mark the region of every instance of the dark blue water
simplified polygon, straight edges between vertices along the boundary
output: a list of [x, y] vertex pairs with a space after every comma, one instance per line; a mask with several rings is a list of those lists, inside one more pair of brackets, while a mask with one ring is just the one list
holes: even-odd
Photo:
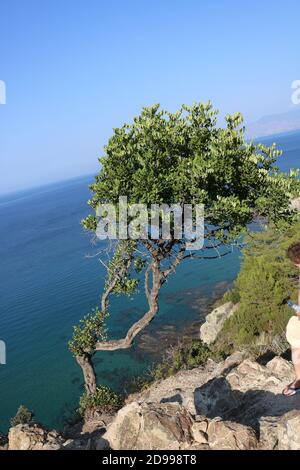
[[[20, 404], [24, 404], [35, 412], [37, 420], [48, 426], [61, 426], [70, 409], [76, 406], [83, 389], [81, 372], [67, 347], [67, 343], [72, 334], [72, 327], [99, 302], [104, 280], [104, 269], [97, 259], [85, 256], [95, 252], [90, 237], [80, 226], [80, 220], [89, 212], [86, 202], [89, 197], [88, 185], [93, 177], [80, 179], [0, 198], [0, 260], [0, 338], [7, 344], [7, 365], [0, 365], [0, 430], [4, 432]], [[129, 351], [99, 352], [95, 357], [99, 383], [107, 384], [120, 391], [124, 391], [130, 379], [142, 373], [161, 355], [166, 347], [184, 334], [195, 335], [200, 321], [208, 307], [221, 294], [238, 273], [240, 258], [238, 251], [234, 251], [230, 256], [212, 261], [188, 261], [182, 264], [163, 289], [160, 304], [160, 312], [150, 326], [141, 334], [133, 347]], [[116, 298], [113, 303], [113, 312], [108, 321], [110, 337], [119, 337], [125, 333], [129, 325], [142, 315], [146, 306], [142, 291], [133, 299]], [[300, 145], [300, 133], [279, 138], [280, 147], [287, 149], [286, 157], [281, 159], [281, 168], [297, 167]]]
[[278, 136], [268, 137], [261, 139], [257, 140], [267, 145], [271, 145], [272, 143], [276, 143], [278, 148], [279, 149], [283, 150], [283, 155], [278, 158], [278, 165], [281, 171], [287, 171], [291, 168], [300, 168], [300, 131], [293, 131], [285, 134], [281, 134]]

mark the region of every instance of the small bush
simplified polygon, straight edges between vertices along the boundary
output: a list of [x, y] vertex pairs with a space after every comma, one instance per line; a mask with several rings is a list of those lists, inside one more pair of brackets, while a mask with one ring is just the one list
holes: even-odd
[[200, 340], [193, 340], [192, 343], [185, 346], [176, 351], [173, 358], [173, 363], [170, 370], [174, 373], [182, 369], [191, 369], [197, 367], [206, 363], [209, 358], [214, 358], [214, 354], [211, 349], [207, 346]]
[[69, 350], [75, 355], [79, 355], [83, 354], [83, 352], [91, 350], [95, 347], [95, 343], [99, 340], [104, 340], [106, 337], [105, 321], [105, 317], [100, 310], [96, 307], [94, 311], [80, 320], [79, 324], [73, 327], [73, 335], [72, 339], [68, 342]]
[[87, 394], [86, 392], [81, 396], [79, 404], [79, 412], [82, 417], [87, 410], [95, 408], [99, 409], [104, 412], [114, 411], [121, 407], [122, 403], [122, 398], [108, 387], [102, 385], [98, 387], [96, 393], [92, 395]]
[[235, 304], [240, 302], [240, 293], [237, 287], [235, 285], [234, 287], [226, 292], [219, 303], [221, 305], [227, 302], [231, 302]]
[[205, 364], [209, 358], [213, 359], [217, 361], [222, 359], [224, 357], [221, 353], [213, 351], [200, 340], [186, 340], [186, 344], [180, 344], [166, 352], [163, 360], [152, 368], [148, 373], [136, 380], [133, 386], [135, 391], [143, 390], [149, 387], [154, 382], [172, 376], [182, 369], [186, 370], [201, 366]]
[[29, 424], [32, 422], [34, 414], [28, 409], [25, 406], [21, 405], [18, 409], [16, 415], [10, 421], [12, 427], [16, 426], [20, 424]]

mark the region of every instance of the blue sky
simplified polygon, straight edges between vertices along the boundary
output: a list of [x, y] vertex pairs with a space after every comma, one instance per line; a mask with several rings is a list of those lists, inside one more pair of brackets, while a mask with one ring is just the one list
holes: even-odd
[[5, 81], [7, 89], [7, 105], [0, 105], [0, 194], [97, 171], [97, 159], [112, 130], [137, 114], [142, 106], [160, 102], [162, 106], [174, 110], [182, 104], [211, 99], [222, 115], [240, 110], [249, 122], [267, 114], [287, 111], [291, 106], [291, 82], [300, 78], [299, 63], [299, 31], [300, 5], [298, 0], [275, 1], [197, 0], [120, 0], [116, 1], [92, 0], [2, 0], [0, 6], [0, 79]]

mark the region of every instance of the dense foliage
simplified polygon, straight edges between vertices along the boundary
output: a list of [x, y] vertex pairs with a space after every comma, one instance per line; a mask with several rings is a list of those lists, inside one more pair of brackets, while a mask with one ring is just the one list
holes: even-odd
[[257, 343], [262, 339], [270, 341], [277, 335], [283, 335], [289, 318], [293, 314], [293, 310], [287, 306], [286, 301], [290, 298], [297, 303], [297, 290], [294, 285], [298, 282], [299, 271], [286, 256], [286, 249], [294, 241], [299, 241], [300, 224], [296, 224], [287, 231], [281, 234], [270, 228], [266, 231], [253, 234], [247, 241], [247, 246], [244, 250], [244, 256], [240, 272], [235, 283], [234, 289], [227, 295], [225, 300], [240, 301], [240, 306], [236, 313], [230, 318], [226, 322], [218, 340], [218, 347], [229, 350]]
[[73, 331], [73, 336], [69, 343], [69, 348], [71, 352], [75, 355], [81, 354], [86, 351], [93, 351], [96, 342], [101, 339], [102, 340], [106, 337], [106, 333], [104, 321], [104, 316], [96, 306], [96, 309], [90, 314], [81, 319], [78, 325], [74, 326]]
[[[141, 114], [134, 118], [133, 124], [125, 124], [120, 128], [114, 129], [114, 134], [105, 147], [105, 155], [99, 159], [102, 168], [91, 186], [93, 194], [89, 204], [95, 211], [99, 203], [111, 203], [117, 206], [120, 196], [127, 196], [128, 203], [161, 204], [184, 203], [189, 204], [204, 203], [206, 210], [206, 217], [208, 222], [232, 233], [235, 237], [253, 217], [254, 210], [278, 223], [289, 218], [288, 203], [294, 187], [296, 173], [292, 170], [289, 176], [279, 173], [275, 163], [281, 153], [273, 146], [269, 147], [246, 142], [244, 137], [243, 118], [239, 113], [226, 117], [226, 128], [217, 127], [217, 111], [209, 104], [200, 104], [184, 106], [175, 114], [160, 109], [158, 105], [143, 109]], [[97, 221], [93, 212], [82, 222], [87, 229], [95, 230]]]
[[114, 392], [108, 387], [102, 385], [97, 388], [96, 393], [92, 395], [87, 394], [86, 392], [81, 396], [79, 404], [79, 413], [83, 416], [86, 410], [96, 409], [102, 412], [107, 412], [116, 411], [122, 404], [122, 400], [120, 396]]

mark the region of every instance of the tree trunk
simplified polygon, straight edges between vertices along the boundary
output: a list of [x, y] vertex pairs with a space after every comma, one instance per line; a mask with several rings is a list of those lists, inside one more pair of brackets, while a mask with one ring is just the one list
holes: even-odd
[[94, 368], [91, 357], [91, 354], [85, 353], [85, 354], [76, 356], [76, 359], [79, 365], [81, 366], [84, 378], [85, 384], [85, 386], [87, 394], [91, 395], [96, 393], [97, 384], [96, 381], [96, 376]]
[[134, 339], [140, 331], [142, 331], [154, 318], [158, 310], [158, 297], [163, 281], [165, 280], [163, 275], [159, 268], [159, 263], [155, 259], [152, 263], [150, 268], [152, 272], [152, 287], [150, 290], [148, 276], [149, 270], [146, 271], [145, 276], [145, 284], [146, 294], [149, 305], [149, 310], [145, 313], [143, 317], [132, 325], [124, 338], [116, 340], [102, 341], [98, 341], [95, 346], [95, 351], [106, 350], [110, 350], [110, 351], [129, 348], [132, 344]]
[[[161, 261], [157, 250], [151, 249], [151, 245], [148, 244], [147, 247], [152, 256], [153, 260], [146, 270], [145, 275], [145, 291], [149, 306], [149, 310], [145, 313], [143, 317], [132, 325], [124, 338], [116, 340], [104, 341], [97, 341], [92, 352], [103, 350], [116, 350], [129, 348], [132, 344], [135, 338], [153, 319], [158, 311], [158, 297], [162, 286], [171, 272], [173, 272], [184, 257], [185, 247], [181, 248], [177, 256], [169, 268], [161, 272], [160, 265]], [[90, 351], [76, 356], [76, 360], [81, 367], [84, 376], [86, 392], [90, 395], [95, 394], [97, 389], [96, 376], [92, 360], [92, 355]], [[109, 296], [112, 292], [119, 278], [118, 274], [113, 280], [108, 288], [104, 293], [102, 297], [102, 310], [105, 315], [107, 306]], [[152, 285], [150, 289], [149, 274], [152, 273]], [[125, 271], [130, 268], [131, 259], [129, 259]]]

